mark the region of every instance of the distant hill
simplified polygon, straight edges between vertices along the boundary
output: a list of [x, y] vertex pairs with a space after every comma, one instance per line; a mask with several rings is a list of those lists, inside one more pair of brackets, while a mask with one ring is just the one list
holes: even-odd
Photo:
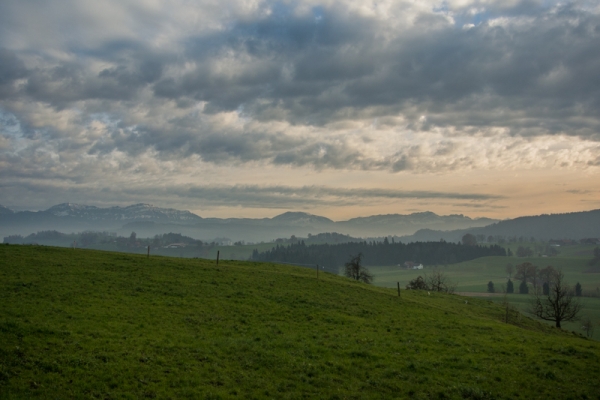
[[272, 221], [280, 223], [292, 223], [297, 225], [304, 224], [308, 225], [313, 224], [327, 224], [334, 223], [333, 221], [327, 218], [306, 213], [300, 212], [287, 212], [271, 218], [271, 222]]
[[423, 228], [445, 230], [461, 229], [484, 226], [497, 221], [485, 218], [474, 219], [461, 215], [440, 216], [431, 212], [411, 214], [407, 215], [395, 214], [355, 218], [345, 221], [336, 222], [324, 217], [303, 212], [286, 212], [271, 218], [252, 219], [248, 218], [203, 218], [188, 211], [157, 207], [147, 204], [137, 204], [125, 207], [115, 207], [103, 208], [92, 206], [68, 203], [63, 203], [52, 207], [44, 211], [33, 212], [29, 211], [13, 212], [5, 207], [0, 208], [0, 236], [18, 235], [27, 235], [46, 230], [55, 230], [66, 233], [90, 230], [114, 232], [123, 235], [128, 235], [134, 230], [139, 237], [149, 237], [168, 232], [176, 232], [202, 240], [210, 240], [216, 237], [227, 237], [234, 241], [269, 241], [279, 238], [288, 238], [293, 235], [305, 237], [326, 232], [334, 232], [355, 237], [376, 237], [410, 235]]
[[476, 227], [482, 227], [498, 221], [490, 218], [480, 218], [472, 219], [466, 216], [459, 214], [440, 216], [432, 212], [423, 212], [405, 215], [397, 214], [378, 215], [366, 217], [360, 217], [337, 223], [341, 227], [338, 231], [346, 233], [351, 235], [364, 237], [368, 236], [405, 235], [409, 232], [415, 232], [421, 229], [448, 230], [452, 230]]
[[600, 210], [550, 215], [528, 216], [502, 221], [485, 218], [473, 219], [460, 214], [441, 216], [431, 212], [407, 214], [392, 214], [353, 218], [346, 221], [333, 221], [328, 218], [303, 212], [286, 212], [271, 218], [203, 218], [188, 211], [157, 207], [147, 204], [137, 204], [124, 207], [110, 207], [106, 208], [68, 203], [63, 203], [43, 211], [33, 212], [29, 211], [15, 212], [6, 207], [0, 206], [0, 237], [17, 234], [26, 235], [46, 230], [55, 230], [66, 233], [90, 230], [114, 232], [123, 235], [128, 235], [134, 230], [139, 237], [148, 237], [169, 232], [179, 233], [202, 240], [211, 240], [217, 237], [227, 237], [234, 241], [259, 242], [294, 236], [301, 237], [327, 232], [333, 232], [358, 238], [394, 236], [404, 242], [419, 241], [458, 241], [467, 232], [477, 235], [534, 238], [543, 240], [567, 238], [576, 239], [600, 236]]
[[125, 207], [118, 207], [102, 208], [91, 206], [68, 203], [64, 203], [51, 207], [43, 213], [63, 218], [75, 219], [91, 221], [124, 221], [139, 220], [157, 222], [170, 222], [193, 223], [198, 222], [202, 219], [189, 211], [180, 211], [175, 209], [155, 207], [149, 204], [137, 204]]
[[146, 204], [137, 204], [125, 207], [118, 207], [101, 208], [93, 206], [69, 203], [62, 203], [43, 211], [33, 212], [29, 211], [13, 212], [7, 208], [0, 206], [0, 234], [6, 235], [11, 234], [28, 234], [44, 230], [56, 230], [64, 232], [74, 232], [86, 230], [117, 230], [127, 223], [135, 221], [149, 221], [158, 223], [194, 224], [203, 219], [188, 211], [183, 211], [167, 208], [161, 208]]
[[0, 215], [11, 215], [15, 213], [10, 209], [1, 205], [0, 206]]
[[526, 239], [533, 237], [537, 240], [564, 239], [573, 239], [578, 240], [586, 238], [600, 238], [600, 210], [591, 210], [593, 211], [520, 217], [514, 219], [497, 222], [484, 227], [446, 231], [427, 229], [418, 230], [415, 234], [400, 238], [404, 242], [440, 240], [455, 241], [460, 240], [464, 234], [469, 233], [478, 235], [509, 238], [510, 237], [522, 237]]

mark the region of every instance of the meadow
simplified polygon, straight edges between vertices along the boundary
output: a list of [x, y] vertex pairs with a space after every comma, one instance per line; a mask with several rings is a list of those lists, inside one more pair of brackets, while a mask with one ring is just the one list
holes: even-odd
[[[514, 266], [525, 262], [529, 262], [542, 268], [549, 265], [562, 270], [568, 282], [573, 286], [578, 282], [582, 285], [584, 297], [580, 298], [583, 308], [580, 317], [590, 317], [596, 326], [592, 337], [600, 341], [600, 273], [589, 273], [590, 267], [588, 263], [592, 258], [594, 246], [588, 245], [575, 245], [560, 247], [560, 253], [555, 257], [485, 257], [466, 262], [437, 267], [441, 271], [456, 285], [456, 291], [471, 296], [486, 298], [493, 301], [503, 302], [503, 295], [489, 296], [487, 292], [488, 281], [493, 281], [496, 293], [502, 293], [505, 289], [508, 276], [506, 269], [507, 264]], [[383, 287], [393, 288], [400, 282], [401, 287], [405, 287], [408, 282], [436, 267], [427, 265], [424, 270], [407, 270], [403, 268], [386, 266], [368, 268], [375, 276], [374, 284]], [[515, 293], [507, 296], [507, 300], [525, 314], [529, 315], [531, 296], [518, 294], [519, 281], [513, 279]], [[578, 321], [565, 324], [566, 329], [581, 331], [581, 325]], [[510, 247], [514, 254], [518, 245], [528, 245], [516, 243]]]
[[37, 246], [1, 245], [0, 250], [0, 398], [98, 398], [109, 399], [166, 398], [340, 398], [453, 398], [476, 399], [525, 398], [600, 398], [597, 386], [600, 369], [600, 343], [565, 330], [559, 330], [514, 313], [507, 324], [503, 308], [488, 300], [419, 291], [402, 291], [400, 297], [395, 289], [362, 284], [335, 275], [320, 273], [318, 280], [314, 270], [264, 263], [188, 259]]

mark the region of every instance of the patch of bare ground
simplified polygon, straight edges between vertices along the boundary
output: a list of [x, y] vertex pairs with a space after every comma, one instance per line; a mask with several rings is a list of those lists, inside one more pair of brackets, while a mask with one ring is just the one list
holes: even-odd
[[504, 295], [504, 293], [498, 293], [478, 292], [455, 292], [455, 294], [463, 296], [472, 297], [500, 297]]

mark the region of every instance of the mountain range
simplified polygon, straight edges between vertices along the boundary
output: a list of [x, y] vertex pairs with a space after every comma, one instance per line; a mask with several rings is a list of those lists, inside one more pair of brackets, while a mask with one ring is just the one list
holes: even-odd
[[157, 207], [147, 204], [136, 204], [124, 207], [113, 207], [103, 208], [81, 204], [63, 203], [38, 212], [28, 211], [16, 212], [0, 205], [0, 237], [17, 234], [26, 235], [45, 230], [54, 230], [66, 233], [89, 231], [106, 231], [128, 236], [134, 230], [139, 237], [148, 237], [169, 232], [178, 233], [206, 241], [216, 238], [227, 238], [233, 241], [260, 242], [293, 236], [301, 237], [327, 232], [335, 232], [359, 238], [394, 236], [403, 242], [422, 241], [459, 241], [466, 232], [486, 237], [490, 236], [535, 238], [539, 240], [600, 238], [600, 210], [549, 215], [527, 216], [501, 221], [488, 218], [471, 218], [459, 214], [441, 216], [431, 212], [422, 212], [405, 215], [392, 214], [353, 218], [345, 221], [334, 221], [325, 217], [302, 212], [286, 212], [271, 218], [203, 218], [188, 211]]
[[17, 234], [26, 235], [44, 230], [55, 230], [66, 233], [88, 231], [107, 231], [125, 235], [135, 231], [139, 237], [148, 237], [167, 232], [176, 232], [203, 240], [209, 240], [216, 237], [226, 237], [236, 241], [242, 240], [256, 242], [288, 237], [292, 235], [303, 236], [325, 232], [336, 232], [358, 237], [371, 237], [411, 235], [421, 229], [438, 230], [442, 231], [482, 227], [498, 222], [488, 218], [472, 219], [463, 215], [453, 215], [441, 216], [431, 212], [414, 213], [406, 215], [394, 214], [354, 218], [346, 221], [334, 221], [325, 217], [302, 212], [286, 212], [271, 218], [252, 219], [248, 218], [203, 218], [188, 211], [157, 207], [147, 204], [137, 204], [124, 207], [113, 207], [103, 208], [81, 204], [63, 203], [38, 212], [28, 211], [16, 212], [0, 205], [0, 235], [5, 236]]

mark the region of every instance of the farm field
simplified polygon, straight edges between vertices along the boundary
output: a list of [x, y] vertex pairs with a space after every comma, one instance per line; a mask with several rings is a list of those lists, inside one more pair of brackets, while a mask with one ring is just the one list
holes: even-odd
[[314, 270], [263, 263], [224, 261], [217, 266], [213, 260], [171, 258], [53, 247], [4, 245], [0, 247], [0, 398], [289, 398], [312, 397], [337, 398], [573, 398], [598, 398], [597, 377], [600, 373], [600, 343], [522, 317], [503, 324], [503, 308], [486, 299], [469, 299], [467, 304], [462, 296], [404, 290], [399, 298], [395, 290], [357, 283], [342, 277], [321, 273], [318, 281]]
[[[600, 273], [589, 273], [590, 267], [588, 263], [592, 257], [594, 246], [575, 245], [562, 247], [558, 256], [549, 258], [543, 257], [530, 257], [526, 258], [512, 257], [486, 257], [466, 262], [437, 267], [456, 284], [456, 292], [467, 293], [471, 296], [476, 296], [479, 292], [482, 298], [488, 298], [493, 301], [503, 301], [499, 296], [487, 296], [487, 285], [489, 281], [493, 281], [496, 292], [502, 293], [507, 279], [506, 265], [510, 263], [514, 266], [525, 262], [529, 262], [542, 268], [550, 265], [556, 268], [561, 268], [568, 282], [573, 286], [578, 282], [582, 285], [583, 295], [592, 295], [596, 297], [582, 297], [581, 301], [584, 307], [581, 313], [582, 317], [589, 316], [597, 327], [594, 332], [593, 338], [600, 341]], [[398, 281], [403, 289], [410, 280], [425, 274], [432, 269], [427, 267], [423, 270], [408, 270], [397, 267], [370, 267], [369, 270], [375, 275], [374, 284], [382, 287], [395, 288]], [[516, 294], [508, 295], [509, 301], [528, 316], [530, 296]], [[565, 329], [580, 331], [581, 325], [577, 322], [565, 323]], [[518, 282], [513, 279], [515, 293], [518, 289]], [[513, 245], [515, 252], [518, 245]]]

